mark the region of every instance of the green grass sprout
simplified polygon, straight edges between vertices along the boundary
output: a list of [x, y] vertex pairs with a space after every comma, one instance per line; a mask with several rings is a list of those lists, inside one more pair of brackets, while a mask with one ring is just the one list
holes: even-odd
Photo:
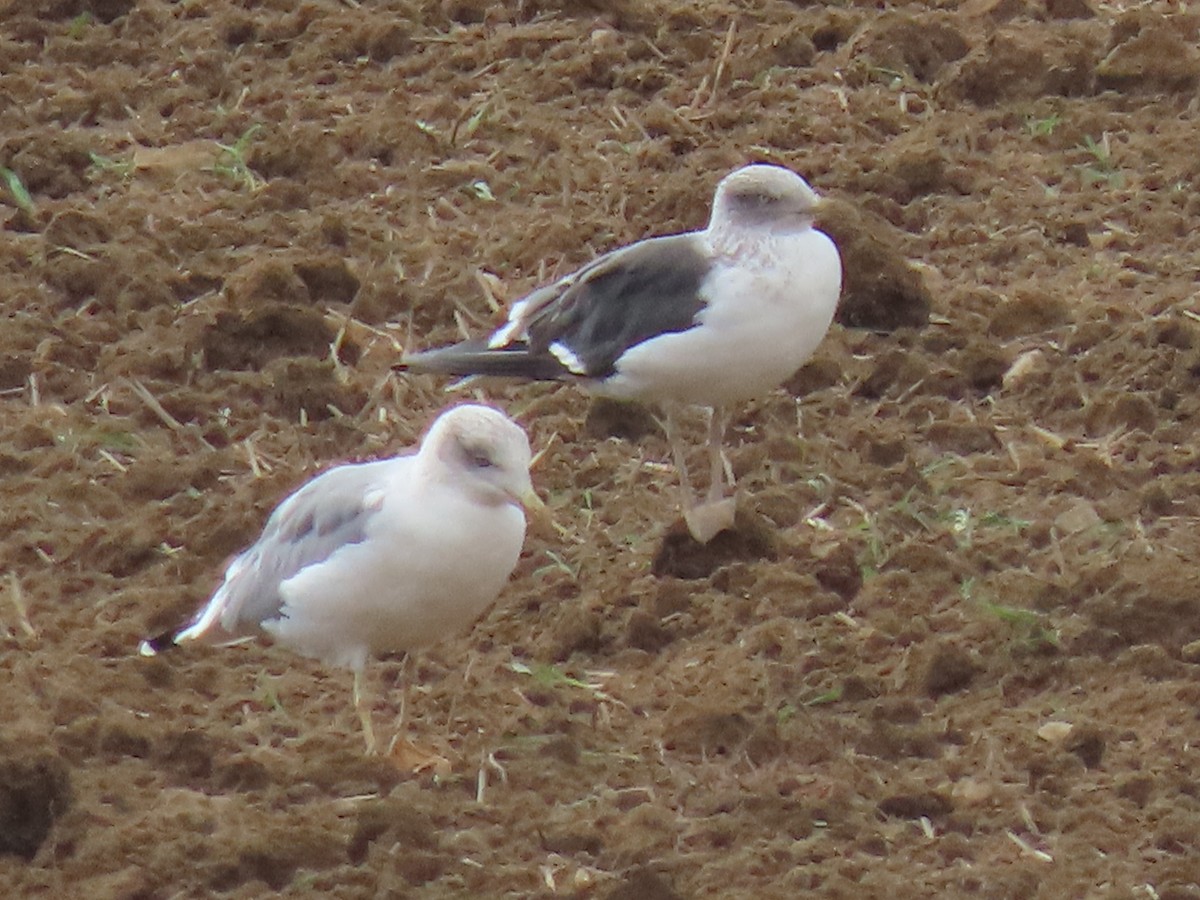
[[1121, 188], [1124, 184], [1124, 175], [1119, 170], [1112, 156], [1109, 134], [1105, 132], [1099, 142], [1086, 135], [1081, 147], [1093, 158], [1091, 162], [1075, 166], [1087, 186], [1103, 184], [1111, 188]]
[[836, 702], [842, 698], [842, 690], [841, 686], [837, 686], [814, 697], [806, 701], [804, 705], [809, 707], [832, 704]]
[[251, 191], [255, 191], [262, 187], [263, 182], [251, 169], [246, 158], [246, 151], [258, 132], [262, 130], [262, 124], [254, 123], [231, 145], [217, 143], [221, 152], [218, 161], [213, 167], [213, 171], [228, 177], [244, 186]]
[[91, 12], [85, 11], [74, 17], [71, 21], [67, 31], [67, 36], [73, 40], [81, 40], [84, 36], [89, 26], [93, 23], [93, 18]]
[[1044, 118], [1036, 118], [1031, 115], [1026, 119], [1025, 127], [1031, 136], [1035, 137], [1047, 137], [1051, 136], [1064, 119], [1057, 113], [1052, 113]]
[[89, 153], [90, 164], [88, 174], [93, 177], [101, 173], [112, 172], [124, 180], [132, 175], [135, 167], [132, 158], [124, 160], [111, 158], [94, 152]]
[[29, 215], [34, 215], [36, 208], [32, 197], [17, 173], [6, 167], [0, 167], [0, 177], [13, 201], [18, 207]]
[[617, 703], [613, 697], [603, 690], [598, 683], [587, 682], [569, 675], [556, 666], [537, 663], [531, 665], [514, 659], [509, 664], [510, 670], [518, 674], [529, 676], [539, 686], [547, 688], [566, 687], [586, 691], [597, 699]]
[[997, 603], [975, 596], [975, 578], [967, 577], [960, 583], [959, 592], [963, 600], [973, 604], [985, 614], [992, 617], [1009, 628], [1015, 645], [1029, 653], [1044, 653], [1056, 650], [1060, 647], [1060, 632], [1049, 623], [1048, 616], [1033, 610]]

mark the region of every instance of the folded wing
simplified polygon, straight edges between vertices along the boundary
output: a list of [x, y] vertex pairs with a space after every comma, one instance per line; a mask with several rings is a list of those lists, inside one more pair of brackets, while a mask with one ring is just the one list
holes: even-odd
[[174, 643], [195, 639], [228, 640], [256, 631], [262, 623], [279, 617], [283, 601], [279, 586], [302, 570], [328, 561], [339, 549], [365, 541], [371, 519], [379, 512], [383, 495], [378, 487], [386, 467], [409, 464], [412, 457], [337, 467], [313, 479], [279, 505], [269, 518], [260, 539], [228, 565], [224, 582], [193, 624], [172, 637]]
[[439, 349], [404, 356], [397, 368], [459, 376], [495, 375], [546, 380], [569, 378], [602, 379], [614, 373], [616, 362], [627, 349], [653, 337], [694, 327], [705, 302], [701, 291], [712, 261], [700, 236], [687, 234], [646, 240], [601, 257], [551, 285], [539, 289], [513, 305], [508, 323], [486, 341], [474, 340]]

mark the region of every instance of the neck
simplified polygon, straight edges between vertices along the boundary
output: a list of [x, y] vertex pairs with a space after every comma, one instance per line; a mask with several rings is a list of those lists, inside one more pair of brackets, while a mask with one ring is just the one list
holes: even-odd
[[770, 221], [733, 216], [718, 217], [714, 215], [706, 230], [709, 242], [715, 252], [722, 256], [745, 258], [750, 257], [771, 257], [779, 241], [809, 229], [813, 223], [810, 215], [771, 219]]

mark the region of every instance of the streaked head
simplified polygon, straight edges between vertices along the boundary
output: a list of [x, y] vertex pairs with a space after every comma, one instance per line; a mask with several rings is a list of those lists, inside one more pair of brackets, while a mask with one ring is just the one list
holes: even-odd
[[784, 167], [766, 164], [753, 164], [738, 169], [726, 176], [719, 184], [715, 193], [710, 226], [732, 224], [743, 227], [799, 228], [810, 226], [821, 199], [802, 177]]
[[435, 459], [447, 475], [472, 494], [479, 502], [490, 505], [510, 503], [523, 507], [531, 514], [543, 515], [545, 507], [533, 488], [529, 471], [532, 457], [528, 440], [522, 428], [498, 410], [475, 404], [465, 404], [448, 409], [436, 419], [421, 444], [420, 456]]

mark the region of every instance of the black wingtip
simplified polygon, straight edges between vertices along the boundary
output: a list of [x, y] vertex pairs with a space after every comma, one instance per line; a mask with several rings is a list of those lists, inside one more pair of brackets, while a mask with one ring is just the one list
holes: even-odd
[[406, 355], [393, 366], [393, 370], [443, 375], [456, 377], [479, 376], [504, 377], [537, 380], [560, 380], [569, 374], [559, 361], [551, 355], [532, 353], [525, 345], [512, 345], [500, 348], [489, 348], [485, 341], [473, 340], [437, 349]]
[[169, 630], [158, 635], [144, 640], [139, 645], [139, 652], [141, 656], [151, 657], [177, 646], [175, 639], [177, 635], [177, 630]]

